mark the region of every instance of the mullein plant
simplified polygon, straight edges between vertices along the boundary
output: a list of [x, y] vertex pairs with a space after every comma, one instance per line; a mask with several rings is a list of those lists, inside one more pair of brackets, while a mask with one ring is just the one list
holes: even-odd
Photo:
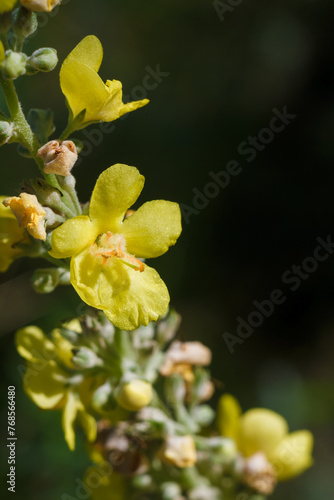
[[60, 4], [60, 0], [0, 0], [0, 81], [8, 110], [0, 112], [0, 140], [2, 145], [16, 142], [20, 154], [35, 161], [41, 177], [24, 182], [19, 196], [2, 194], [0, 209], [0, 271], [4, 273], [15, 259], [26, 257], [45, 259], [50, 265], [34, 271], [31, 285], [38, 293], [51, 293], [58, 285], [71, 285], [88, 306], [86, 314], [58, 325], [50, 332], [44, 332], [36, 326], [27, 326], [16, 332], [16, 346], [25, 363], [19, 366], [25, 392], [37, 406], [45, 410], [60, 410], [65, 440], [70, 450], [74, 450], [77, 430], [81, 428], [92, 465], [87, 471], [82, 483], [94, 500], [168, 499], [179, 500], [261, 500], [272, 493], [278, 481], [292, 478], [312, 465], [313, 436], [307, 430], [289, 433], [285, 418], [269, 410], [256, 408], [242, 413], [239, 403], [233, 396], [225, 394], [220, 397], [217, 413], [207, 403], [215, 389], [208, 370], [211, 360], [211, 351], [199, 342], [183, 342], [176, 339], [181, 317], [169, 307], [169, 293], [164, 281], [145, 260], [161, 256], [176, 242], [181, 232], [181, 216], [178, 204], [161, 200], [147, 202], [135, 211], [131, 209], [144, 187], [144, 178], [134, 166], [115, 163], [98, 176], [89, 204], [79, 202], [72, 171], [80, 152], [80, 142], [72, 134], [96, 122], [110, 122], [147, 104], [147, 99], [123, 104], [121, 82], [114, 80], [103, 81], [98, 74], [103, 55], [102, 45], [94, 35], [87, 36], [70, 52], [60, 68], [60, 84], [70, 114], [64, 132], [51, 138], [55, 131], [52, 110], [31, 109], [25, 116], [13, 82], [19, 77], [53, 70], [58, 63], [56, 49], [43, 47], [30, 54], [23, 51], [25, 41], [37, 28], [36, 12], [49, 12]]

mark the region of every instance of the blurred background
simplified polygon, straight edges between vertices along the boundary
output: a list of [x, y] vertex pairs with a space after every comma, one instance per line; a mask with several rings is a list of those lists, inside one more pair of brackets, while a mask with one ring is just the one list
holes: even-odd
[[[104, 58], [100, 73], [103, 79], [121, 79], [127, 100], [150, 98], [151, 104], [119, 121], [104, 135], [96, 126], [75, 135], [86, 141], [80, 165], [74, 169], [81, 201], [88, 200], [98, 174], [116, 162], [137, 166], [147, 181], [139, 203], [156, 198], [178, 201], [183, 207], [183, 233], [177, 245], [153, 264], [169, 286], [173, 305], [183, 316], [181, 337], [188, 340], [203, 340], [213, 351], [212, 376], [218, 381], [215, 402], [223, 390], [237, 395], [244, 410], [263, 405], [285, 416], [292, 430], [308, 428], [315, 434], [315, 466], [299, 478], [277, 487], [272, 500], [311, 500], [330, 497], [334, 489], [333, 467], [334, 417], [334, 254], [321, 262], [310, 261], [321, 237], [326, 241], [333, 234], [334, 130], [334, 6], [332, 0], [253, 0], [216, 2], [201, 0], [121, 0], [64, 0], [64, 5], [49, 16], [40, 15], [40, 33], [27, 44], [28, 53], [43, 45], [57, 48], [60, 62], [86, 34], [97, 34], [104, 47]], [[17, 367], [23, 364], [14, 347], [13, 330], [30, 322], [50, 330], [57, 322], [84, 308], [72, 289], [59, 289], [51, 296], [38, 296], [30, 289], [31, 261], [18, 261], [0, 278], [1, 386], [2, 401], [1, 432], [6, 426], [6, 386], [16, 385], [17, 427], [17, 498], [36, 499], [61, 499], [63, 494], [73, 495], [87, 464], [81, 441], [74, 453], [68, 452], [61, 429], [59, 412], [42, 412], [24, 395]], [[59, 65], [53, 73], [21, 78], [16, 83], [25, 108], [53, 108], [58, 134], [66, 126], [67, 112], [58, 82]], [[1, 148], [1, 194], [16, 195], [20, 180], [38, 175], [33, 163], [16, 155], [15, 144]], [[285, 300], [253, 328], [252, 334], [241, 343], [237, 326], [257, 310], [254, 301], [267, 301], [275, 288], [281, 290]], [[227, 187], [208, 187], [213, 174], [225, 171], [231, 159], [239, 163], [238, 174], [231, 177]], [[268, 130], [275, 114], [285, 110], [291, 116], [279, 132]], [[300, 272], [299, 283], [291, 278]]]

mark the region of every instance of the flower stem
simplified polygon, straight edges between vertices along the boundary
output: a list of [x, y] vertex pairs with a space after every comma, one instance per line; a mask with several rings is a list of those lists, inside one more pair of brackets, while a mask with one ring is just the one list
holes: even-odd
[[11, 117], [15, 125], [17, 133], [19, 138], [34, 158], [40, 167], [40, 165], [36, 157], [36, 153], [40, 146], [38, 141], [36, 137], [33, 133], [26, 119], [19, 101], [14, 84], [12, 80], [6, 80], [0, 74], [0, 82], [6, 101]]

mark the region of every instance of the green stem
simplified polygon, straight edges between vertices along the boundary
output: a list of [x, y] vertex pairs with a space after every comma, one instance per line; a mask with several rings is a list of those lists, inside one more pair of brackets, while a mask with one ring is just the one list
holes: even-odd
[[40, 166], [40, 162], [36, 158], [36, 154], [40, 146], [40, 145], [36, 137], [33, 133], [26, 119], [19, 101], [13, 81], [4, 79], [0, 74], [0, 82], [6, 101], [11, 117], [15, 125], [17, 133], [19, 138], [28, 150], [39, 166]]
[[69, 121], [66, 128], [65, 129], [62, 133], [59, 138], [59, 140], [63, 141], [67, 139], [70, 135], [70, 134], [76, 130], [75, 125], [75, 120], [73, 121]]

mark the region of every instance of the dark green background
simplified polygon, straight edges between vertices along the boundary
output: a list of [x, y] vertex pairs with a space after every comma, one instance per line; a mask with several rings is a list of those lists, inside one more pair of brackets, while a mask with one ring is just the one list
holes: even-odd
[[[183, 316], [182, 337], [189, 340], [200, 339], [213, 349], [212, 377], [222, 382], [217, 389], [217, 395], [224, 389], [238, 396], [244, 409], [256, 406], [267, 406], [287, 417], [292, 430], [307, 428], [315, 433], [315, 466], [300, 478], [279, 486], [272, 497], [276, 500], [314, 500], [330, 498], [333, 490], [334, 344], [333, 286], [334, 256], [323, 262], [293, 293], [282, 281], [282, 274], [314, 253], [318, 237], [326, 238], [333, 231], [334, 87], [334, 67], [333, 2], [329, 0], [244, 0], [221, 21], [211, 1], [197, 0], [121, 0], [70, 0], [48, 18], [40, 16], [41, 30], [27, 45], [27, 54], [41, 46], [56, 47], [61, 61], [86, 34], [96, 34], [103, 43], [105, 56], [100, 72], [103, 79], [122, 80], [125, 95], [131, 95], [143, 82], [148, 66], [169, 73], [155, 89], [146, 91], [151, 104], [115, 123], [115, 130], [74, 169], [81, 201], [88, 200], [97, 176], [107, 167], [117, 162], [137, 166], [147, 179], [140, 201], [163, 198], [192, 206], [195, 188], [202, 192], [210, 179], [209, 173], [223, 170], [229, 160], [238, 160], [243, 171], [198, 213], [191, 216], [177, 245], [164, 256], [152, 262], [169, 286], [173, 304]], [[19, 261], [1, 279], [0, 295], [2, 344], [2, 399], [5, 403], [7, 385], [17, 385], [17, 498], [36, 499], [59, 499], [64, 492], [75, 496], [76, 478], [82, 476], [86, 462], [82, 444], [74, 454], [68, 451], [62, 436], [59, 412], [41, 412], [23, 394], [17, 367], [21, 362], [13, 346], [13, 329], [29, 322], [50, 329], [61, 319], [83, 309], [73, 290], [61, 289], [51, 296], [38, 297], [31, 291], [28, 281], [32, 266], [30, 261]], [[53, 73], [19, 78], [17, 85], [24, 107], [54, 108], [58, 134], [66, 124], [67, 112], [58, 83], [59, 65]], [[276, 288], [282, 289], [287, 298], [261, 326], [231, 354], [222, 338], [225, 332], [236, 333], [238, 315], [245, 319], [256, 308], [251, 302], [266, 300]], [[297, 117], [251, 162], [237, 152], [239, 145], [269, 124], [274, 108], [282, 110], [284, 106]], [[15, 195], [21, 180], [38, 174], [32, 163], [16, 155], [15, 146], [11, 145], [1, 149], [1, 193]], [[6, 405], [1, 415], [1, 431], [6, 427]], [[2, 445], [4, 472], [7, 472], [5, 445]]]

